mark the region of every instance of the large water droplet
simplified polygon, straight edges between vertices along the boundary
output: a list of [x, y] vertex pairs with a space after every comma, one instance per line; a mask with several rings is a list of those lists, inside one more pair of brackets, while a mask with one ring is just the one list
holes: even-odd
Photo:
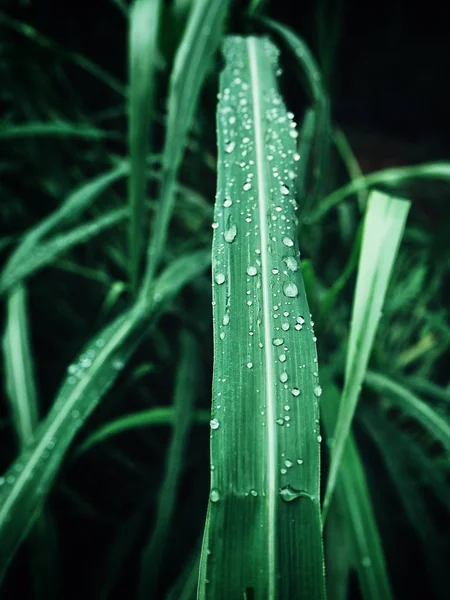
[[224, 238], [227, 243], [231, 243], [235, 240], [237, 233], [237, 228], [235, 224], [232, 224], [224, 233]]
[[286, 383], [288, 379], [288, 374], [286, 372], [282, 372], [280, 375], [280, 380], [282, 383]]
[[220, 493], [218, 489], [217, 488], [213, 488], [210, 492], [210, 498], [211, 502], [216, 503], [220, 500]]
[[284, 237], [283, 240], [283, 244], [288, 247], [293, 247], [294, 244], [292, 239], [288, 237]]
[[236, 143], [233, 141], [229, 141], [225, 142], [225, 152], [230, 153], [232, 153], [236, 146]]
[[285, 341], [281, 338], [273, 338], [272, 342], [274, 346], [281, 346], [284, 342]]
[[322, 393], [322, 389], [320, 385], [316, 385], [313, 390], [316, 397], [320, 397]]
[[257, 271], [256, 267], [252, 266], [249, 266], [247, 269], [247, 274], [250, 276], [255, 276], [257, 273]]
[[220, 425], [219, 421], [215, 418], [210, 421], [210, 427], [212, 430], [216, 430], [218, 429]]
[[215, 280], [218, 285], [220, 285], [224, 283], [225, 281], [225, 275], [221, 273], [217, 273], [215, 277]]
[[297, 499], [302, 497], [311, 498], [311, 497], [308, 493], [294, 488], [289, 484], [280, 489], [279, 494], [282, 500], [286, 502], [291, 502]]
[[296, 284], [291, 282], [287, 283], [285, 283], [283, 287], [283, 291], [284, 295], [288, 297], [293, 298], [298, 296], [298, 289]]
[[283, 260], [289, 270], [296, 272], [298, 269], [298, 264], [295, 258], [290, 256], [286, 256]]
[[298, 397], [300, 394], [300, 390], [297, 388], [293, 388], [291, 391], [291, 392], [294, 397]]
[[283, 195], [287, 195], [289, 194], [289, 190], [288, 186], [284, 185], [281, 185], [280, 190]]

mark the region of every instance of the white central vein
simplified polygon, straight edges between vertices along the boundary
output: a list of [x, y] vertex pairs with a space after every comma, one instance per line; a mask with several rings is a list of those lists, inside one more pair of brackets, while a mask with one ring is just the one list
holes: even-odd
[[276, 459], [275, 400], [272, 343], [271, 338], [270, 303], [270, 260], [268, 248], [267, 214], [270, 200], [268, 196], [266, 172], [265, 170], [266, 162], [264, 147], [263, 116], [261, 106], [262, 92], [258, 69], [257, 47], [255, 38], [248, 38], [248, 45], [255, 140], [259, 219], [261, 248], [263, 317], [264, 331], [265, 383], [267, 418], [267, 465], [268, 491], [267, 522], [268, 534], [267, 540], [268, 546], [268, 573], [269, 577], [267, 595], [268, 600], [273, 600], [276, 596], [276, 501], [277, 497], [276, 482]]

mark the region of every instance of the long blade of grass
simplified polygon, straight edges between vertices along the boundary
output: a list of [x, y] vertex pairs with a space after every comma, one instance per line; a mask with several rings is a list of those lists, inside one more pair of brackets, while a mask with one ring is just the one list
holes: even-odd
[[[26, 301], [26, 287], [19, 285], [8, 295], [7, 304], [7, 318], [3, 341], [3, 351], [5, 366], [7, 396], [10, 402], [13, 418], [14, 427], [21, 451], [31, 444], [38, 421], [38, 409], [37, 390], [34, 373]], [[44, 511], [36, 522], [31, 532], [29, 541], [30, 545], [34, 588], [39, 597], [56, 598], [58, 594], [58, 578], [55, 572], [57, 568], [57, 547], [53, 523], [49, 511]]]
[[176, 55], [169, 86], [167, 128], [163, 153], [161, 185], [159, 207], [153, 226], [148, 252], [147, 265], [144, 281], [144, 294], [148, 294], [154, 276], [160, 262], [166, 241], [168, 228], [174, 205], [174, 193], [177, 174], [183, 155], [187, 140], [187, 135], [191, 127], [199, 95], [214, 54], [220, 42], [222, 29], [229, 6], [229, 0], [197, 0], [193, 5], [189, 15], [189, 19]]
[[[343, 453], [336, 485], [336, 496], [335, 501], [338, 505], [339, 511], [344, 514], [351, 541], [352, 549], [362, 595], [365, 600], [389, 600], [393, 598], [390, 586], [381, 540], [372, 506], [371, 500], [363, 465], [356, 442], [350, 432]], [[327, 386], [327, 391], [321, 404], [321, 413], [328, 441], [334, 432], [338, 415], [339, 403], [339, 392], [333, 384]]]
[[95, 236], [123, 220], [128, 216], [128, 207], [112, 210], [102, 215], [88, 223], [75, 228], [63, 234], [56, 235], [47, 242], [38, 245], [28, 254], [21, 253], [21, 261], [16, 260], [11, 264], [7, 265], [0, 277], [0, 295], [27, 277], [35, 273], [40, 269], [54, 261], [60, 255], [78, 245], [86, 242]]
[[[77, 454], [83, 453], [90, 449], [95, 445], [109, 439], [118, 434], [138, 428], [153, 426], [158, 426], [173, 425], [176, 416], [173, 407], [157, 407], [147, 410], [138, 412], [118, 418], [106, 424], [95, 431], [81, 444], [77, 450]], [[194, 422], [201, 424], [209, 423], [210, 417], [209, 411], [201, 410], [197, 410], [194, 414]]]
[[344, 387], [335, 431], [323, 511], [325, 517], [334, 489], [342, 457], [368, 364], [386, 293], [387, 287], [404, 228], [409, 208], [409, 202], [393, 198], [379, 192], [374, 192], [369, 196], [367, 213], [365, 218], [361, 252], [354, 298], [349, 343], [347, 352]]
[[209, 253], [203, 251], [184, 256], [173, 263], [155, 282], [154, 294], [149, 298], [140, 298], [133, 308], [123, 314], [94, 337], [79, 357], [68, 369], [68, 374], [47, 417], [42, 421], [36, 432], [33, 443], [22, 452], [3, 477], [0, 495], [0, 581], [10, 562], [29, 529], [40, 512], [42, 503], [49, 491], [51, 484], [72, 441], [77, 432], [112, 385], [146, 330], [147, 319], [158, 310], [158, 305], [168, 301], [189, 281], [204, 271], [210, 259]]
[[434, 179], [446, 182], [450, 181], [450, 162], [436, 162], [432, 163], [425, 163], [413, 166], [390, 168], [374, 172], [361, 178], [354, 179], [344, 186], [334, 191], [321, 201], [319, 207], [316, 212], [309, 216], [309, 222], [312, 223], [319, 220], [336, 205], [350, 196], [366, 190], [377, 185], [390, 185], [394, 186], [412, 182], [417, 179]]
[[369, 371], [366, 376], [365, 380], [368, 386], [375, 390], [379, 393], [387, 396], [404, 412], [421, 423], [421, 425], [429, 431], [431, 435], [440, 441], [447, 451], [450, 451], [450, 426], [448, 418], [442, 416], [431, 406], [427, 404], [409, 390], [403, 385], [396, 382], [381, 373]]
[[318, 424], [318, 401], [321, 391], [318, 381], [316, 348], [312, 322], [299, 268], [299, 254], [295, 237], [295, 201], [289, 188], [295, 160], [295, 129], [277, 89], [278, 52], [268, 39], [233, 37], [226, 40], [224, 51], [226, 65], [221, 77], [221, 92], [217, 115], [219, 164], [213, 247], [214, 368], [211, 431], [211, 486], [201, 562], [198, 599], [215, 599], [243, 598], [257, 600], [295, 598], [324, 599], [324, 582], [319, 493], [320, 443]]
[[165, 475], [159, 493], [155, 525], [148, 541], [142, 553], [138, 598], [144, 600], [148, 598], [155, 597], [161, 563], [165, 556], [170, 525], [177, 497], [178, 485], [184, 462], [183, 458], [192, 421], [199, 367], [198, 363], [196, 343], [190, 334], [185, 333], [181, 339], [181, 359], [175, 385], [173, 406], [174, 418], [172, 437], [167, 453]]
[[46, 136], [65, 137], [72, 137], [97, 140], [108, 139], [121, 139], [121, 135], [115, 132], [98, 129], [86, 124], [59, 121], [55, 122], [29, 122], [15, 125], [3, 124], [0, 127], [0, 140], [12, 140], [30, 137]]
[[139, 277], [144, 239], [144, 207], [147, 176], [147, 169], [146, 164], [151, 132], [151, 118], [154, 102], [156, 61], [161, 4], [161, 0], [135, 0], [130, 11], [129, 28], [129, 75], [130, 79], [128, 103], [128, 141], [131, 166], [128, 189], [130, 209], [130, 229], [129, 233], [130, 255], [130, 270], [132, 289], [136, 291]]
[[381, 415], [380, 411], [366, 409], [362, 411], [361, 420], [366, 430], [376, 444], [392, 481], [397, 491], [398, 497], [411, 524], [415, 529], [421, 542], [426, 550], [428, 568], [433, 581], [437, 597], [443, 600], [447, 597], [448, 565], [445, 560], [443, 549], [439, 544], [440, 535], [425, 500], [423, 492], [420, 488], [408, 462], [408, 447], [403, 444], [403, 440], [396, 427]]

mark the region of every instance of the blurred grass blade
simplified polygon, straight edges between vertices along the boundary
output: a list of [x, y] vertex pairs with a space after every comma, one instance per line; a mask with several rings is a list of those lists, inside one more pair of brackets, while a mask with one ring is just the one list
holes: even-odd
[[[14, 428], [19, 444], [19, 449], [23, 450], [32, 443], [34, 433], [38, 423], [38, 404], [32, 357], [26, 301], [26, 288], [20, 284], [8, 295], [7, 304], [7, 318], [3, 342], [7, 396], [10, 402], [13, 418]], [[57, 543], [53, 521], [49, 512], [45, 510], [37, 520], [30, 534], [30, 546], [33, 586], [37, 597], [52, 599], [58, 598], [58, 577], [55, 571], [58, 567], [57, 552]]]
[[320, 450], [318, 398], [321, 392], [313, 327], [299, 267], [299, 253], [294, 233], [297, 222], [295, 214], [296, 202], [290, 189], [295, 157], [295, 128], [277, 88], [278, 52], [267, 38], [232, 37], [226, 40], [224, 50], [226, 65], [221, 77], [220, 100], [217, 112], [219, 164], [213, 247], [213, 282], [214, 360], [211, 436], [211, 486], [202, 553], [198, 596], [200, 600], [238, 598], [268, 600], [294, 598], [323, 599], [325, 594], [319, 492]]
[[74, 191], [62, 202], [61, 206], [40, 222], [25, 233], [22, 240], [8, 261], [5, 267], [5, 271], [21, 263], [24, 256], [28, 255], [35, 245], [46, 235], [56, 228], [76, 218], [87, 208], [91, 205], [93, 201], [113, 183], [122, 177], [127, 173], [128, 167], [126, 163], [120, 163], [118, 166], [99, 176], [84, 183]]
[[[175, 417], [175, 413], [173, 407], [156, 407], [121, 417], [102, 426], [87, 438], [80, 446], [77, 450], [77, 454], [85, 452], [97, 444], [109, 439], [118, 434], [138, 428], [163, 425], [173, 425]], [[210, 417], [209, 411], [201, 410], [197, 410], [194, 414], [194, 422], [202, 424], [209, 423]]]
[[[343, 452], [336, 484], [336, 496], [334, 501], [344, 516], [351, 542], [360, 587], [364, 600], [389, 600], [393, 598], [390, 586], [381, 540], [372, 506], [370, 495], [363, 466], [355, 440], [350, 432]], [[326, 387], [326, 393], [321, 404], [321, 413], [328, 441], [329, 441], [335, 429], [338, 414], [339, 402], [339, 393], [335, 385], [331, 384]]]
[[442, 416], [432, 407], [427, 404], [401, 384], [397, 383], [389, 378], [380, 373], [369, 371], [366, 376], [366, 381], [367, 385], [379, 393], [387, 396], [404, 412], [421, 423], [421, 425], [429, 431], [432, 436], [439, 440], [449, 453], [450, 451], [450, 426], [448, 416]]
[[[349, 142], [343, 131], [339, 128], [336, 127], [332, 135], [332, 139], [344, 163], [351, 180], [354, 181], [364, 177], [362, 170]], [[357, 190], [358, 204], [359, 208], [362, 212], [366, 206], [368, 194], [366, 189]]]
[[269, 19], [263, 19], [264, 23], [281, 37], [288, 46], [298, 61], [301, 70], [307, 81], [307, 90], [314, 101], [314, 109], [316, 114], [314, 136], [317, 141], [316, 146], [313, 151], [315, 160], [313, 173], [314, 183], [313, 189], [308, 198], [306, 209], [315, 204], [317, 200], [321, 197], [326, 177], [325, 173], [329, 155], [330, 135], [330, 115], [328, 97], [322, 82], [322, 76], [318, 65], [312, 53], [303, 40], [287, 27]]
[[334, 600], [348, 600], [348, 590], [350, 586], [350, 576], [352, 564], [352, 557], [348, 523], [341, 507], [337, 502], [333, 502], [330, 507], [327, 519], [327, 524], [324, 534], [324, 547], [325, 553], [327, 598]]
[[0, 24], [5, 25], [35, 42], [39, 45], [48, 49], [56, 53], [60, 56], [78, 66], [121, 95], [125, 95], [125, 90], [123, 85], [100, 67], [85, 57], [77, 53], [69, 51], [62, 45], [57, 43], [38, 32], [37, 30], [28, 24], [23, 23], [14, 19], [0, 11]]
[[196, 393], [199, 367], [197, 356], [197, 349], [195, 341], [189, 333], [183, 333], [180, 342], [181, 353], [180, 364], [175, 384], [173, 407], [174, 413], [172, 436], [166, 455], [165, 475], [158, 496], [155, 525], [150, 537], [142, 552], [138, 598], [144, 600], [148, 598], [157, 597], [157, 589], [159, 572], [167, 550], [167, 542], [170, 532], [170, 525], [176, 502], [180, 476], [182, 472], [188, 437], [193, 417], [193, 410]]
[[411, 387], [419, 393], [429, 396], [435, 400], [447, 403], [448, 405], [450, 402], [450, 389], [448, 388], [446, 389], [422, 377], [414, 376], [408, 377], [405, 381], [405, 387]]
[[35, 518], [39, 515], [42, 502], [48, 493], [58, 469], [76, 433], [112, 385], [146, 330], [146, 321], [159, 305], [169, 301], [184, 285], [204, 271], [210, 259], [210, 254], [204, 251], [185, 255], [176, 261], [156, 280], [153, 297], [143, 299], [96, 335], [86, 347], [81, 355], [68, 369], [68, 374], [59, 391], [53, 407], [37, 429], [33, 443], [21, 453], [4, 476], [0, 494], [0, 576], [1, 580], [18, 547], [27, 534]]
[[365, 191], [370, 188], [379, 184], [395, 186], [411, 182], [417, 179], [433, 179], [445, 182], [450, 182], [450, 162], [436, 162], [434, 163], [426, 163], [413, 166], [390, 168], [374, 172], [361, 178], [354, 179], [349, 183], [342, 187], [334, 191], [321, 201], [319, 207], [316, 212], [309, 217], [310, 224], [320, 219], [335, 206], [342, 201], [352, 195]]
[[31, 442], [38, 420], [37, 390], [35, 382], [31, 348], [30, 347], [29, 330], [26, 305], [26, 292], [24, 286], [18, 285], [7, 297], [7, 318], [5, 331], [3, 337], [3, 354], [4, 358], [7, 394], [12, 411], [14, 427], [20, 447], [24, 447]]
[[396, 488], [398, 497], [411, 524], [416, 531], [426, 553], [428, 568], [433, 581], [437, 597], [443, 600], [448, 597], [448, 566], [445, 559], [444, 548], [439, 545], [440, 536], [431, 512], [427, 506], [426, 500], [408, 461], [408, 447], [403, 444], [397, 428], [381, 415], [380, 411], [365, 409], [362, 413], [361, 419], [366, 430], [376, 444], [395, 488]]
[[181, 43], [177, 51], [169, 85], [167, 127], [163, 154], [159, 209], [153, 224], [148, 253], [148, 262], [145, 277], [144, 294], [148, 294], [154, 276], [160, 262], [166, 241], [168, 228], [174, 205], [174, 196], [177, 173], [182, 159], [187, 140], [187, 135], [191, 127], [200, 92], [215, 52], [220, 42], [222, 29], [229, 5], [229, 0], [198, 0], [193, 4]]
[[347, 353], [344, 385], [335, 432], [333, 436], [333, 445], [323, 511], [324, 519], [331, 500], [347, 438], [350, 432], [351, 424], [358, 400], [360, 391], [366, 372], [386, 293], [394, 262], [403, 232], [409, 208], [409, 202], [393, 198], [379, 192], [374, 192], [369, 197], [368, 206], [365, 218], [360, 259], [353, 305], [349, 343]]
[[12, 140], [30, 137], [52, 136], [59, 137], [72, 137], [97, 140], [108, 139], [121, 139], [120, 134], [110, 131], [101, 130], [86, 124], [59, 121], [55, 122], [30, 122], [14, 125], [2, 124], [0, 128], [0, 140]]
[[54, 261], [59, 256], [63, 253], [68, 251], [77, 245], [84, 243], [100, 233], [116, 224], [128, 216], [128, 207], [111, 211], [100, 216], [88, 223], [75, 228], [65, 233], [55, 236], [48, 241], [36, 246], [26, 254], [21, 252], [20, 261], [16, 259], [11, 265], [11, 260], [0, 277], [0, 295], [25, 278], [35, 273], [40, 269]]
[[128, 189], [130, 209], [130, 270], [132, 289], [136, 292], [140, 271], [145, 229], [144, 212], [144, 207], [147, 177], [147, 171], [146, 164], [151, 132], [151, 118], [153, 110], [155, 89], [155, 76], [158, 36], [161, 5], [161, 0], [135, 0], [130, 11], [129, 31], [129, 80], [130, 78], [128, 105], [128, 140], [130, 160], [130, 172]]

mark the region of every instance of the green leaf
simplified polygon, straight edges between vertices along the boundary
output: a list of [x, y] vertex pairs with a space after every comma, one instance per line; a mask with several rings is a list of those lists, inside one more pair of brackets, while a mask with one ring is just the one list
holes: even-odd
[[172, 437], [166, 455], [165, 475], [159, 492], [155, 524], [149, 539], [142, 551], [138, 599], [144, 600], [155, 596], [161, 563], [165, 557], [167, 548], [167, 542], [170, 532], [170, 524], [176, 502], [180, 476], [181, 476], [188, 437], [193, 418], [193, 409], [196, 393], [199, 367], [196, 344], [191, 335], [185, 333], [181, 338], [181, 359], [175, 385], [173, 406], [174, 414]]
[[175, 294], [190, 280], [199, 275], [207, 264], [205, 252], [197, 252], [182, 257], [173, 263], [155, 282], [154, 294], [150, 297], [143, 298], [95, 336], [74, 363], [68, 367], [68, 374], [59, 391], [50, 412], [38, 427], [32, 444], [22, 452], [1, 479], [0, 494], [0, 579], [1, 581], [10, 562], [29, 529], [40, 512], [42, 503], [48, 493], [61, 463], [73, 439], [80, 428], [113, 384], [119, 373], [146, 331], [147, 319]]
[[121, 139], [121, 135], [115, 132], [102, 130], [92, 127], [91, 125], [79, 123], [72, 123], [59, 121], [53, 122], [29, 122], [20, 124], [12, 125], [3, 124], [0, 128], [0, 140], [12, 140], [30, 137], [50, 136], [61, 137], [73, 137], [96, 140], [109, 139]]
[[151, 132], [151, 120], [154, 104], [156, 63], [161, 1], [157, 0], [135, 0], [130, 11], [129, 30], [129, 75], [130, 81], [128, 103], [128, 141], [131, 166], [128, 189], [130, 209], [130, 268], [132, 287], [136, 292], [139, 278], [145, 230], [144, 210], [147, 176], [146, 160]]
[[37, 245], [31, 251], [31, 246], [28, 247], [29, 252], [25, 253], [20, 247], [20, 262], [18, 258], [18, 250], [13, 256], [0, 277], [0, 295], [25, 278], [35, 273], [40, 269], [54, 261], [57, 257], [78, 245], [85, 242], [121, 221], [128, 216], [128, 208], [121, 208], [106, 213], [88, 223], [75, 228], [63, 234], [56, 235], [48, 241]]
[[[139, 411], [130, 415], [126, 415], [108, 423], [98, 429], [85, 440], [77, 450], [77, 454], [83, 453], [90, 449], [95, 445], [109, 439], [118, 434], [138, 428], [153, 426], [160, 426], [173, 425], [175, 417], [175, 413], [173, 407], [156, 407], [143, 411]], [[197, 410], [194, 414], [194, 421], [197, 423], [208, 423], [210, 419], [209, 411]]]
[[[343, 514], [352, 546], [354, 563], [357, 571], [360, 587], [364, 600], [391, 600], [392, 596], [381, 540], [371, 502], [370, 493], [366, 479], [363, 465], [356, 442], [350, 432], [343, 453], [336, 485], [336, 495], [335, 499], [339, 512]], [[330, 384], [327, 388], [321, 406], [321, 413], [329, 443], [335, 429], [339, 406], [339, 392], [334, 385]], [[329, 559], [334, 561], [334, 556]]]
[[384, 301], [389, 280], [402, 235], [409, 207], [409, 202], [389, 197], [379, 192], [373, 192], [369, 198], [363, 233], [361, 253], [359, 262], [346, 364], [344, 385], [335, 432], [323, 509], [324, 519], [331, 500], [347, 438], [350, 432], [351, 424], [368, 364]]
[[217, 113], [219, 163], [213, 246], [213, 292], [214, 360], [211, 435], [211, 486], [201, 562], [198, 599], [238, 598], [266, 600], [294, 598], [323, 599], [325, 595], [319, 494], [320, 442], [318, 423], [318, 397], [322, 391], [318, 383], [316, 347], [312, 323], [299, 266], [299, 255], [295, 233], [297, 221], [295, 214], [296, 204], [292, 193], [295, 164], [295, 129], [277, 89], [278, 52], [267, 38], [230, 37], [225, 44], [226, 67], [221, 77], [220, 100]]
[[431, 435], [440, 441], [447, 451], [450, 451], [450, 426], [448, 418], [442, 416], [431, 406], [427, 404], [401, 384], [397, 383], [386, 376], [380, 373], [369, 371], [366, 376], [365, 380], [368, 386], [380, 393], [386, 395], [404, 412], [421, 423], [421, 425], [429, 431]]
[[450, 181], [450, 162], [437, 162], [435, 163], [426, 163], [413, 166], [390, 168], [374, 172], [366, 176], [360, 178], [356, 178], [344, 186], [334, 191], [321, 201], [319, 207], [315, 213], [309, 217], [309, 222], [312, 223], [320, 219], [335, 206], [343, 200], [354, 194], [361, 192], [380, 184], [385, 185], [397, 186], [403, 184], [408, 183], [417, 179], [434, 179], [446, 182]]
[[154, 276], [160, 262], [166, 241], [168, 228], [174, 205], [174, 194], [177, 175], [187, 141], [187, 135], [191, 127], [200, 92], [215, 52], [220, 42], [222, 29], [229, 5], [229, 0], [197, 0], [193, 5], [181, 43], [177, 51], [169, 85], [167, 128], [163, 153], [162, 172], [159, 207], [153, 226], [148, 252], [148, 260], [144, 283], [144, 294], [148, 294]]

